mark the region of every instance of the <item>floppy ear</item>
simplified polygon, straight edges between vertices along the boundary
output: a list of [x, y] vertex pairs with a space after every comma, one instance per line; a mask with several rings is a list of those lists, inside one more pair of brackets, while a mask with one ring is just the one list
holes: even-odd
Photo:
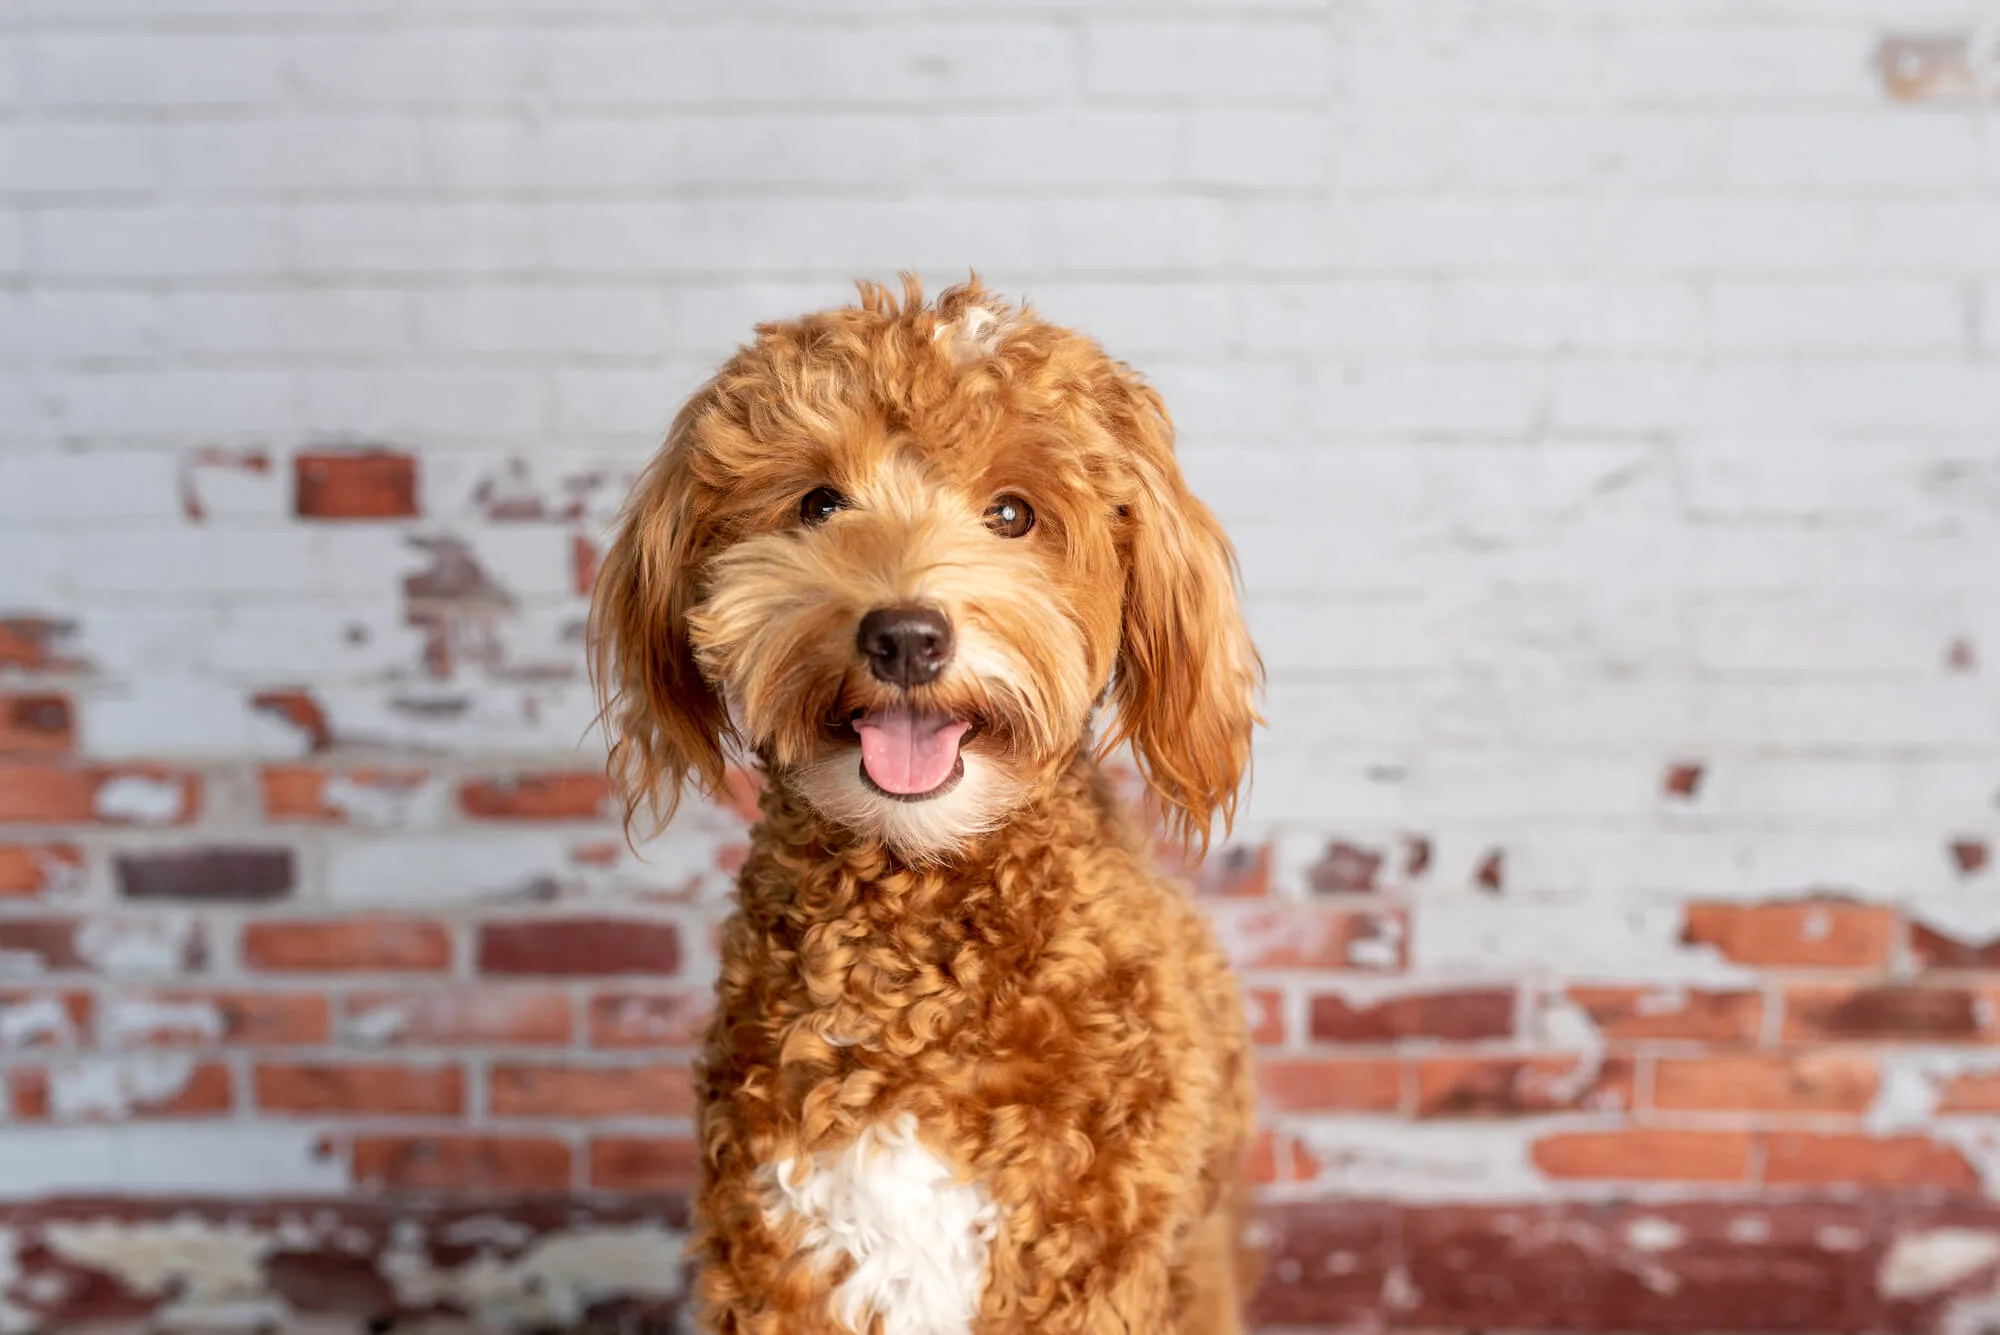
[[1173, 453], [1172, 425], [1156, 392], [1127, 375], [1109, 393], [1112, 425], [1130, 449], [1130, 493], [1123, 510], [1126, 581], [1122, 638], [1112, 688], [1118, 720], [1106, 748], [1131, 740], [1139, 768], [1151, 791], [1166, 807], [1169, 831], [1192, 852], [1205, 853], [1214, 816], [1219, 813], [1228, 829], [1249, 764], [1251, 731], [1260, 722], [1255, 699], [1264, 674], [1238, 605], [1235, 554], [1218, 521], [1187, 487]]
[[702, 793], [716, 793], [725, 779], [724, 737], [731, 731], [726, 708], [697, 668], [688, 638], [688, 614], [695, 597], [696, 562], [701, 543], [687, 439], [697, 408], [692, 402], [678, 415], [664, 448], [637, 482], [594, 586], [588, 632], [591, 675], [610, 746], [608, 774], [625, 807], [627, 832], [640, 809], [651, 812], [655, 834], [671, 817], [690, 777]]

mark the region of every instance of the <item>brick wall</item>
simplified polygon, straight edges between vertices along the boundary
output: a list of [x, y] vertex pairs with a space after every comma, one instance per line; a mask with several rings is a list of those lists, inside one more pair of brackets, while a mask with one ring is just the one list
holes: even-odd
[[545, 1319], [675, 1300], [678, 1196], [690, 1176], [686, 1074], [746, 800], [692, 811], [635, 859], [608, 813], [579, 649], [586, 589], [608, 517], [682, 395], [759, 319], [844, 299], [851, 277], [981, 272], [1147, 369], [1178, 415], [1190, 475], [1236, 534], [1272, 687], [1248, 816], [1199, 881], [1251, 991], [1263, 1054], [1266, 1323], [1672, 1330], [1960, 1329], [2000, 1299], [2000, 871], [2000, 122], [1992, 7], [1967, 0], [1272, 0], [1254, 5], [682, 0], [10, 0], [0, 20], [0, 1331], [31, 1316], [269, 1304], [358, 1315], [460, 1301]]

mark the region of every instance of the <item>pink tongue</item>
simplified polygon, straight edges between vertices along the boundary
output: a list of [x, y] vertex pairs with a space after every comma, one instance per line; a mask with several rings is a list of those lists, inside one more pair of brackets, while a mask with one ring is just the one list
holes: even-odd
[[902, 795], [917, 795], [929, 792], [944, 783], [956, 766], [959, 742], [970, 726], [969, 722], [938, 714], [921, 714], [902, 708], [869, 712], [854, 724], [861, 740], [862, 763], [869, 778], [887, 792]]

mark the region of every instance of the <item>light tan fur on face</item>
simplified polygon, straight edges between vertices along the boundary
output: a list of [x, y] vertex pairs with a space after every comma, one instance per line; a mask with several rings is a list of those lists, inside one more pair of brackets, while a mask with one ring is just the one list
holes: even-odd
[[[668, 818], [684, 783], [714, 792], [733, 748], [749, 753], [770, 781], [723, 949], [717, 1015], [701, 1065], [703, 1183], [697, 1218], [707, 1328], [739, 1335], [859, 1335], [837, 1248], [799, 1248], [800, 1237], [840, 1238], [840, 1221], [770, 1211], [772, 1165], [838, 1164], [842, 1179], [792, 1193], [823, 1212], [929, 1189], [935, 1163], [973, 1185], [992, 1211], [978, 1244], [938, 1254], [977, 1257], [979, 1302], [966, 1332], [1236, 1331], [1221, 1214], [1248, 1132], [1248, 1048], [1234, 986], [1202, 918], [1151, 865], [1147, 840], [1099, 773], [1098, 755], [1127, 742], [1169, 826], [1199, 850], [1245, 779], [1260, 666], [1240, 619], [1229, 542], [1181, 477], [1160, 398], [1089, 340], [988, 295], [974, 281], [927, 304], [911, 281], [900, 300], [864, 284], [860, 306], [764, 326], [684, 408], [632, 498], [599, 580], [592, 609], [592, 662], [613, 742], [611, 770], [629, 808]], [[956, 787], [916, 800], [895, 800], [862, 779], [850, 718], [903, 705], [975, 722]], [[905, 689], [873, 678], [855, 640], [865, 614], [904, 605], [941, 612], [954, 631], [954, 654], [937, 679]], [[904, 1301], [895, 1265], [938, 1241], [915, 1235], [871, 1245], [864, 1288], [879, 1302]], [[1001, 495], [1025, 497], [1037, 521], [1024, 535], [1002, 536], [985, 517]], [[822, 522], [803, 522], [801, 500], [827, 486], [849, 502]], [[871, 1181], [870, 1138], [893, 1126], [901, 1149]], [[940, 1319], [929, 1309], [884, 1316], [885, 1328], [919, 1330]], [[1112, 718], [1093, 739], [1093, 712], [1103, 704]]]

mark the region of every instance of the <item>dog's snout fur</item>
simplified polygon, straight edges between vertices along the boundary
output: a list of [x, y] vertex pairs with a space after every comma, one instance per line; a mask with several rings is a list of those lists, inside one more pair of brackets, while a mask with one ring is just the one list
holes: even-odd
[[925, 684], [935, 679], [949, 662], [954, 648], [950, 623], [935, 609], [913, 606], [877, 608], [862, 618], [857, 635], [857, 646], [877, 680], [906, 688]]

